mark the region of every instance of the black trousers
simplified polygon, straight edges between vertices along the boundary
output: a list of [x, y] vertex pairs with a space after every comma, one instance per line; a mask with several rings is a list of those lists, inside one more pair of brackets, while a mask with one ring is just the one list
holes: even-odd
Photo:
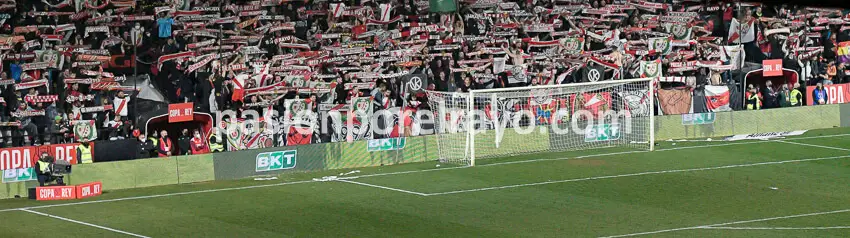
[[63, 182], [63, 177], [60, 177], [48, 175], [37, 175], [38, 183], [39, 181], [39, 186], [45, 186], [45, 184], [55, 181], [60, 185], [65, 185], [64, 180]]

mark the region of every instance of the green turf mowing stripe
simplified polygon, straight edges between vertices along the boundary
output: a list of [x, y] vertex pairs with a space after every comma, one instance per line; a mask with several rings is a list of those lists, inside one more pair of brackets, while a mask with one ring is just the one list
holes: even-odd
[[677, 173], [703, 171], [736, 168], [780, 164], [806, 162], [850, 158], [850, 155], [846, 156], [827, 157], [808, 159], [792, 160], [769, 162], [746, 164], [731, 165], [714, 167], [687, 169], [656, 171], [636, 173], [605, 176], [591, 177], [543, 182], [511, 185], [464, 190], [451, 191], [425, 194], [428, 196], [444, 195], [464, 193], [485, 191], [505, 189], [552, 184], [574, 182], [608, 179], [639, 176], [652, 175], [671, 173]]
[[619, 235], [611, 236], [606, 236], [603, 238], [631, 237], [636, 236], [642, 236], [670, 232], [686, 230], [701, 229], [713, 227], [727, 226], [731, 225], [742, 224], [775, 220], [797, 218], [802, 217], [817, 216], [830, 214], [843, 213], [850, 212], [850, 209], [846, 209], [842, 210], [838, 210], [812, 213], [792, 215], [786, 216], [765, 218], [749, 220], [737, 221], [708, 225], [687, 227], [669, 229], [652, 231]]
[[850, 149], [841, 148], [828, 146], [819, 145], [802, 143], [787, 141], [777, 141], [775, 142], [782, 143], [791, 144], [805, 146], [822, 148], [829, 149], [846, 151], [850, 151]]
[[84, 226], [77, 224], [55, 219], [46, 218], [41, 215], [20, 211], [4, 213], [0, 216], [0, 236], [5, 237], [29, 237], [46, 236], [35, 231], [43, 231], [46, 226], [52, 231], [56, 230], [61, 231], [71, 231], [58, 236], [93, 237], [115, 237], [116, 233], [109, 231], [88, 226]]
[[150, 237], [128, 232], [115, 229], [98, 225], [93, 224], [75, 220], [66, 218], [45, 213], [24, 209], [20, 210], [26, 212], [27, 212], [60, 220], [74, 223], [78, 224], [97, 228], [113, 232], [141, 238], [150, 238]]

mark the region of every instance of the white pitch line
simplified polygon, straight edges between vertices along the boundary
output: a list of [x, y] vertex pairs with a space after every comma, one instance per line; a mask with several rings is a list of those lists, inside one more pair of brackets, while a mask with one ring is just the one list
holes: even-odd
[[759, 219], [739, 221], [731, 222], [700, 226], [685, 227], [679, 228], [661, 230], [645, 232], [627, 234], [612, 236], [600, 237], [603, 238], [608, 238], [627, 237], [649, 235], [654, 234], [671, 232], [678, 231], [699, 229], [703, 229], [711, 227], [716, 227], [732, 225], [766, 221], [786, 219], [804, 217], [824, 215], [850, 212], [850, 209], [845, 209], [843, 210], [836, 210], [832, 211], [802, 214], [786, 216], [765, 218]]
[[458, 167], [452, 167], [438, 168], [419, 170], [401, 171], [395, 172], [381, 173], [361, 175], [357, 176], [345, 177], [340, 177], [337, 179], [341, 180], [345, 180], [361, 178], [380, 176], [394, 175], [403, 174], [419, 173], [424, 172], [436, 171], [449, 170], [467, 168], [471, 168], [468, 166], [460, 166]]
[[834, 227], [703, 227], [698, 229], [710, 229], [731, 230], [820, 230], [843, 229], [850, 229], [850, 226], [836, 226]]
[[336, 181], [354, 184], [371, 187], [383, 189], [400, 192], [417, 195], [422, 196], [429, 196], [428, 194], [411, 191], [400, 189], [371, 184], [353, 181], [347, 180], [334, 180]]
[[67, 206], [111, 202], [133, 200], [145, 199], [183, 195], [206, 193], [239, 190], [268, 187], [315, 182], [315, 181], [310, 180], [308, 181], [300, 181], [281, 183], [240, 187], [225, 188], [219, 189], [204, 190], [185, 192], [174, 193], [154, 195], [122, 198], [100, 200], [96, 200], [81, 202], [66, 203], [19, 208], [7, 209], [0, 210], [0, 212], [6, 212], [20, 210], [36, 209]]
[[575, 159], [591, 158], [595, 157], [599, 157], [617, 155], [630, 154], [643, 153], [647, 153], [652, 151], [625, 151], [623, 152], [604, 153], [600, 154], [587, 155], [579, 156], [575, 157]]
[[764, 140], [766, 141], [756, 141], [742, 142], [738, 142], [726, 143], [709, 145], [693, 146], [678, 147], [672, 148], [660, 149], [654, 150], [659, 152], [664, 151], [671, 151], [689, 149], [705, 148], [720, 147], [738, 145], [754, 144], [770, 142], [771, 141]]
[[62, 217], [45, 213], [30, 210], [26, 209], [21, 209], [21, 211], [27, 212], [35, 214], [49, 217], [54, 218], [61, 220], [79, 224], [93, 227], [114, 232], [141, 238], [150, 238], [150, 237], [137, 234], [119, 230], [111, 228], [93, 224], [75, 220]]
[[566, 160], [577, 159], [606, 156], [626, 154], [642, 153], [646, 153], [651, 151], [622, 151], [624, 152], [619, 152], [605, 153], [579, 156], [571, 158], [567, 157], [557, 158], [537, 159], [525, 160], [515, 161], [503, 162], [488, 164], [478, 165], [475, 167], [482, 167], [495, 166], [515, 164], [529, 163], [534, 162], [551, 161]]
[[[712, 145], [694, 146], [678, 147], [674, 148], [660, 149], [654, 151], [668, 151], [688, 149], [705, 148], [719, 147], [728, 146], [738, 145], [757, 144], [771, 142], [781, 141], [800, 140], [809, 139], [828, 138], [839, 137], [850, 136], [850, 134], [838, 134], [836, 135], [810, 136], [808, 137], [796, 137], [777, 140], [765, 140], [742, 142], [735, 142], [719, 144]], [[721, 140], [717, 142], [722, 142]]]
[[[477, 165], [474, 167], [485, 167], [492, 166], [516, 164], [550, 161], [580, 159], [616, 155], [644, 153], [652, 152], [650, 151], [627, 151], [623, 152], [619, 152], [595, 154], [573, 157], [572, 158], [568, 157], [544, 159], [537, 159], [514, 161]], [[405, 171], [385, 173], [370, 174], [348, 177], [342, 177], [338, 179], [344, 180], [371, 177], [392, 175], [417, 173], [438, 171], [471, 168], [468, 166], [461, 166], [457, 167], [439, 168], [432, 169]], [[764, 140], [762, 141], [757, 141], [717, 144], [713, 145], [693, 146], [689, 146], [655, 150], [657, 152], [677, 150], [692, 149], [718, 147], [752, 144], [763, 143], [776, 141], [778, 140]], [[784, 139], [782, 140], [798, 140], [807, 139], [826, 138], [850, 136], [850, 134], [839, 134], [837, 135], [811, 136], [812, 137], [799, 137]]]
[[581, 178], [543, 182], [502, 186], [481, 188], [475, 189], [461, 190], [428, 194], [429, 196], [453, 194], [494, 190], [522, 187], [535, 186], [560, 183], [574, 182], [607, 179], [639, 176], [659, 174], [674, 173], [700, 171], [726, 169], [733, 168], [748, 167], [766, 165], [783, 164], [788, 163], [803, 162], [838, 159], [845, 158], [850, 158], [850, 154], [846, 156], [826, 157], [821, 158], [803, 159], [756, 163], [721, 166], [700, 168], [669, 170], [645, 172], [626, 174], [603, 176]]
[[820, 148], [829, 149], [846, 151], [850, 151], [850, 149], [841, 148], [835, 147], [827, 146], [812, 144], [800, 143], [796, 142], [784, 141], [775, 141], [777, 142], [791, 144], [805, 146]]
[[[316, 182], [311, 180], [299, 181], [283, 183], [263, 185], [205, 190], [164, 194], [144, 196], [132, 197], [102, 200], [97, 200], [82, 202], [68, 203], [20, 208], [4, 209], [0, 210], [0, 212], [4, 212], [15, 211], [25, 209], [32, 209], [78, 205], [98, 203], [122, 201], [144, 199], [173, 196], [194, 194], [227, 191], [267, 187], [294, 184]], [[431, 169], [394, 172], [362, 175], [358, 176], [339, 178], [340, 179], [352, 179], [368, 177], [427, 172], [435, 171], [448, 170], [467, 168], [472, 168], [467, 166], [460, 167], [452, 167]], [[675, 150], [714, 147], [768, 142], [770, 141], [756, 141], [758, 142], [738, 143], [732, 143], [704, 146], [699, 146], [681, 147], [663, 150], [655, 150], [659, 151]], [[850, 136], [850, 134], [833, 135], [806, 137], [801, 137], [786, 139], [788, 140], [811, 139]], [[585, 158], [610, 155], [615, 153], [607, 153], [603, 154], [582, 156], [581, 158]], [[649, 151], [632, 151], [628, 152], [620, 152], [615, 154], [621, 154], [644, 153]], [[543, 160], [522, 160], [515, 163], [528, 163], [541, 161]], [[554, 160], [564, 160], [572, 158], [561, 158], [557, 159], [547, 159], [547, 161]], [[503, 163], [508, 165], [508, 162]]]

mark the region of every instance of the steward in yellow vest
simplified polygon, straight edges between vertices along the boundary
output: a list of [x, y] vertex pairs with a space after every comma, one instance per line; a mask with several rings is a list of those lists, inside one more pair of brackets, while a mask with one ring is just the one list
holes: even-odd
[[802, 104], [802, 99], [803, 95], [799, 89], [799, 84], [795, 84], [794, 87], [791, 92], [790, 95], [789, 101], [792, 107], [795, 106], [801, 106]]
[[77, 152], [77, 163], [80, 164], [86, 164], [93, 163], [91, 147], [90, 144], [92, 143], [84, 140], [77, 148], [76, 154]]

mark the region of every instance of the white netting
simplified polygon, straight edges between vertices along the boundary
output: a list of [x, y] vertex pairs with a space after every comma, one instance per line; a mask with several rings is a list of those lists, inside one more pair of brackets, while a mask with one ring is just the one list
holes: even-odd
[[[452, 163], [474, 165], [475, 159], [510, 156], [541, 152], [568, 151], [616, 147], [627, 147], [639, 149], [650, 149], [652, 97], [650, 79], [639, 79], [590, 84], [564, 85], [553, 87], [537, 87], [474, 91], [470, 94], [475, 99], [469, 104], [470, 93], [453, 93], [429, 92], [429, 99], [436, 118], [440, 159]], [[467, 130], [470, 126], [468, 118], [474, 118], [472, 126], [476, 129], [474, 135]]]
[[437, 143], [440, 160], [445, 162], [459, 164], [470, 164], [471, 160], [469, 146], [469, 139], [467, 131], [468, 123], [466, 119], [470, 106], [468, 103], [469, 93], [456, 93], [434, 92], [428, 92], [430, 106], [435, 116], [435, 131], [437, 138]]

